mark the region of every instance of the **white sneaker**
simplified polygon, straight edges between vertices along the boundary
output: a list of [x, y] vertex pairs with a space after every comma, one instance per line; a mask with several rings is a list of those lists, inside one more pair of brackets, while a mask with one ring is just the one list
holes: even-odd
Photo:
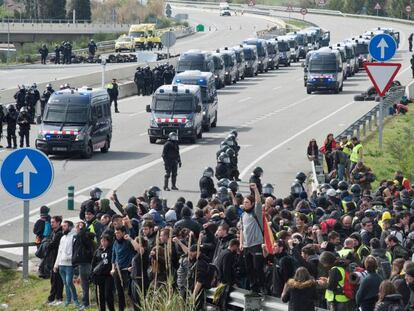
[[58, 306], [62, 304], [64, 302], [60, 300], [56, 300], [55, 302], [54, 300], [53, 306]]

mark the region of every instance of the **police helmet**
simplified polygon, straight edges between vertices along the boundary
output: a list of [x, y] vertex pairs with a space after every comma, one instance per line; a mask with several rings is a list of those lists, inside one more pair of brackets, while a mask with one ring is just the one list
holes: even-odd
[[227, 187], [220, 187], [217, 192], [217, 197], [222, 203], [229, 200], [230, 199]]
[[238, 135], [238, 131], [235, 129], [231, 131], [230, 134], [235, 136], [237, 139]]
[[48, 89], [52, 88], [52, 86], [49, 82], [46, 86], [47, 90]]
[[330, 183], [329, 183], [331, 187], [335, 190], [339, 189], [338, 188], [339, 180], [335, 178], [331, 180]]
[[272, 195], [274, 191], [274, 188], [272, 184], [268, 183], [266, 184], [264, 184], [263, 189], [263, 194], [266, 195]]
[[236, 140], [236, 136], [235, 135], [230, 133], [229, 135], [228, 133], [228, 137], [227, 135], [226, 139], [230, 139], [234, 141]]
[[218, 162], [220, 163], [224, 163], [229, 164], [230, 162], [230, 158], [226, 153], [222, 152], [219, 156], [218, 158]]
[[150, 199], [155, 197], [158, 198], [161, 196], [161, 190], [160, 188], [156, 186], [153, 186], [149, 188], [147, 193], [149, 198]]
[[32, 86], [33, 89], [37, 89], [37, 84], [35, 83], [33, 83]]
[[231, 181], [228, 186], [228, 187], [231, 191], [235, 193], [239, 190], [239, 186], [237, 182], [235, 181]]
[[305, 173], [301, 172], [299, 172], [298, 174], [297, 172], [296, 178], [300, 183], [304, 183], [307, 177]]
[[23, 89], [23, 90], [27, 88], [24, 86], [26, 85], [22, 84], [21, 89]]
[[261, 167], [257, 167], [253, 170], [253, 174], [258, 177], [260, 177], [263, 173], [263, 169]]
[[217, 184], [218, 187], [227, 187], [225, 188], [229, 187], [230, 181], [230, 180], [226, 178], [223, 178], [219, 180]]
[[293, 197], [298, 197], [299, 195], [303, 190], [301, 184], [297, 182], [293, 182], [291, 186], [291, 195], [295, 196]]
[[234, 146], [234, 140], [231, 138], [227, 137], [225, 140], [226, 144], [229, 146]]
[[362, 190], [360, 185], [358, 184], [353, 184], [350, 188], [350, 192], [355, 195], [357, 195], [361, 194]]
[[23, 113], [24, 112], [28, 112], [28, 110], [26, 106], [22, 106], [24, 107], [21, 107], [20, 112]]
[[99, 200], [102, 194], [102, 190], [100, 188], [96, 187], [92, 189], [91, 189], [90, 193], [90, 197], [94, 200]]
[[338, 184], [338, 189], [342, 191], [347, 191], [349, 187], [348, 183], [345, 181], [340, 181]]
[[7, 108], [8, 111], [14, 111], [15, 109], [15, 108], [14, 104], [8, 104], [6, 108]]
[[168, 138], [169, 136], [168, 140], [173, 141], [178, 141], [178, 137], [177, 133], [173, 132], [171, 132], [170, 134], [169, 132]]
[[214, 174], [214, 170], [210, 167], [206, 167], [203, 173], [204, 178], [205, 177], [212, 177]]

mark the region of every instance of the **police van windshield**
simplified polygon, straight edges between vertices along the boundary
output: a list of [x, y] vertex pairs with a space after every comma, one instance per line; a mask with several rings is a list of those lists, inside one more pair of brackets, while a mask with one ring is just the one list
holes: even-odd
[[347, 59], [351, 59], [355, 57], [353, 53], [353, 51], [351, 47], [346, 47], [345, 52], [346, 50], [346, 57]]
[[278, 48], [280, 52], [286, 52], [290, 50], [288, 43], [283, 41], [279, 41], [278, 44]]
[[146, 34], [142, 31], [137, 31], [135, 32], [129, 32], [129, 36], [133, 37], [134, 38], [138, 38], [143, 36]]
[[177, 96], [173, 97], [167, 96], [160, 96], [156, 98], [154, 105], [154, 112], [166, 112], [174, 114], [175, 113], [190, 113], [194, 111], [193, 102], [193, 97], [189, 96]]
[[356, 55], [369, 54], [368, 47], [368, 45], [366, 44], [362, 44], [358, 43], [356, 47]]
[[272, 45], [274, 44], [268, 44], [267, 46], [267, 50], [269, 54], [276, 54], [275, 46]]
[[291, 48], [295, 48], [296, 45], [294, 44], [297, 43], [293, 40], [292, 40], [290, 41], [289, 42], [289, 47]]
[[243, 60], [242, 54], [239, 52], [237, 53], [236, 51], [236, 59], [238, 63], [241, 63]]
[[219, 69], [221, 68], [221, 62], [219, 58], [217, 57], [213, 57], [214, 67], [214, 68]]
[[187, 79], [185, 80], [181, 80], [180, 83], [187, 85], [198, 85], [200, 86], [201, 94], [202, 99], [203, 103], [207, 103], [208, 99], [207, 92], [207, 86], [205, 85], [200, 85], [199, 80], [199, 79]]
[[205, 60], [203, 55], [183, 55], [179, 60], [178, 65], [178, 67], [177, 71], [181, 72], [189, 70], [194, 70], [207, 71], [206, 64]]
[[253, 51], [254, 50], [248, 49], [244, 49], [244, 56], [246, 60], [254, 60], [256, 59], [255, 54]]
[[315, 55], [310, 59], [309, 64], [309, 71], [312, 73], [334, 73], [338, 71], [336, 59], [334, 55], [330, 56], [331, 55], [321, 56]]
[[305, 37], [303, 36], [297, 36], [297, 39], [296, 39], [298, 43], [298, 45], [304, 46], [305, 44]]
[[50, 105], [47, 110], [43, 120], [46, 123], [59, 123], [84, 124], [88, 122], [88, 108], [84, 106], [70, 105], [62, 106], [64, 105]]

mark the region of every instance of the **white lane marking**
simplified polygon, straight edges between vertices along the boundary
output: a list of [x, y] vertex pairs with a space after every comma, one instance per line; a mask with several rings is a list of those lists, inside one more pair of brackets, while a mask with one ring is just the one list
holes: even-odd
[[244, 98], [238, 101], [238, 103], [242, 103], [251, 100], [249, 99], [253, 99], [251, 97], [247, 97], [245, 98]]
[[[17, 247], [13, 248], [2, 248], [1, 247], [0, 252], [3, 252], [19, 256], [22, 256], [23, 254], [23, 248], [21, 247]], [[12, 244], [17, 242], [13, 242], [4, 240], [0, 240], [0, 245], [11, 244]], [[29, 252], [30, 254], [34, 254], [36, 251], [36, 247], [34, 246], [30, 247], [29, 248]]]
[[85, 195], [78, 195], [74, 197], [74, 201], [78, 203], [81, 203], [89, 199], [90, 199], [90, 197]]
[[276, 86], [278, 87], [274, 87], [273, 90], [276, 91], [274, 90], [278, 90], [282, 87], [280, 86]]
[[[163, 160], [161, 158], [152, 161], [140, 166], [134, 168], [102, 181], [92, 185], [86, 187], [75, 192], [75, 196], [79, 195], [85, 191], [89, 190], [92, 188], [97, 187], [109, 189], [116, 189], [124, 183], [130, 178], [135, 175], [141, 172], [158, 164], [162, 163]], [[23, 218], [23, 213], [0, 223], [0, 228], [14, 222]], [[61, 202], [66, 200], [68, 196], [65, 196], [45, 204], [46, 206], [50, 207]], [[188, 152], [201, 146], [202, 145], [193, 145], [183, 149], [180, 153], [183, 154]], [[30, 211], [29, 215], [31, 216], [39, 212], [41, 208], [37, 208]]]
[[317, 121], [293, 135], [287, 139], [273, 147], [264, 153], [253, 161], [241, 172], [240, 177], [242, 180], [245, 175], [249, 173], [253, 166], [254, 166], [272, 153], [281, 147], [298, 137], [306, 132], [312, 128], [318, 125], [326, 120], [330, 118], [339, 112], [345, 109], [354, 103], [355, 102], [350, 102], [328, 115], [321, 119]]
[[127, 115], [130, 117], [133, 117], [138, 115], [146, 113], [146, 111], [142, 111], [135, 113]]
[[147, 135], [147, 132], [142, 132], [144, 133], [140, 133], [139, 136], [143, 136]]

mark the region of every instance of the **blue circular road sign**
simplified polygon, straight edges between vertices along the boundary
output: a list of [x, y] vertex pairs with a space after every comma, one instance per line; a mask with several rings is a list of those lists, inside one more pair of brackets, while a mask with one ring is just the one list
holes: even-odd
[[1, 182], [8, 193], [14, 197], [24, 200], [30, 200], [39, 197], [47, 191], [51, 185], [54, 176], [53, 165], [45, 154], [35, 149], [29, 148], [22, 148], [11, 153], [6, 157], [1, 166], [0, 171]]
[[385, 34], [378, 34], [373, 37], [370, 42], [369, 47], [369, 52], [372, 57], [376, 60], [380, 62], [384, 62], [391, 59], [395, 55], [397, 48], [397, 44], [395, 40], [391, 35]]

